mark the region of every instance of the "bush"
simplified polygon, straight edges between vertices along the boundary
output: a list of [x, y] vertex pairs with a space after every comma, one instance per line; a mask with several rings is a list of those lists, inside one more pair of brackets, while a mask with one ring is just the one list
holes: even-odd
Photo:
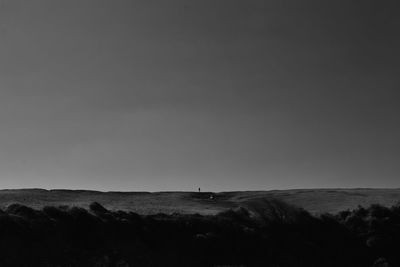
[[392, 213], [389, 208], [376, 204], [374, 204], [370, 206], [368, 210], [371, 217], [375, 218], [379, 218], [379, 219], [387, 217], [389, 217], [393, 214]]
[[92, 202], [89, 206], [90, 211], [97, 215], [107, 214], [110, 212], [100, 204], [97, 202]]
[[89, 205], [89, 210], [77, 207], [45, 207], [41, 210], [37, 210], [17, 204], [10, 205], [0, 217], [0, 266], [116, 266], [120, 265], [129, 266], [209, 266], [222, 265], [245, 266], [279, 266], [283, 267], [324, 266], [328, 267], [341, 266], [372, 266], [378, 258], [384, 258], [394, 266], [400, 266], [400, 258], [396, 250], [400, 242], [400, 226], [397, 221], [398, 208], [394, 207], [389, 209], [378, 206], [372, 206], [366, 209], [360, 207], [356, 210], [343, 212], [336, 215], [324, 214], [316, 217], [301, 209], [273, 199], [259, 199], [249, 202], [243, 203], [243, 207], [222, 212], [214, 216], [175, 214], [160, 214], [144, 216], [131, 212], [106, 210], [101, 204], [95, 202]]

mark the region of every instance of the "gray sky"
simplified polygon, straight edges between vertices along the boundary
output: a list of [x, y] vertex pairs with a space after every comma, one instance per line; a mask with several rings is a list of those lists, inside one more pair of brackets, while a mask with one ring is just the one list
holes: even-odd
[[400, 9], [396, 1], [349, 0], [345, 1], [221, 0], [107, 0], [1, 0], [0, 5], [0, 188], [38, 187], [47, 188], [76, 188], [106, 190], [196, 190], [198, 186], [211, 191], [236, 190], [257, 190], [322, 187], [400, 187], [400, 51]]

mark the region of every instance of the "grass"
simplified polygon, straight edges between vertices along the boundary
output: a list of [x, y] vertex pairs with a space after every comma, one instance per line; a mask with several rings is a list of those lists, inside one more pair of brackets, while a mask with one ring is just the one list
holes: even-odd
[[66, 205], [87, 208], [91, 202], [99, 202], [109, 209], [116, 210], [132, 211], [142, 214], [149, 214], [164, 213], [168, 214], [177, 213], [188, 214], [197, 213], [207, 215], [215, 214], [228, 209], [252, 205], [270, 198], [281, 200], [289, 204], [301, 207], [314, 214], [329, 213], [336, 213], [343, 210], [354, 209], [359, 205], [366, 206], [373, 204], [378, 204], [389, 207], [397, 203], [400, 199], [400, 189], [319, 189], [256, 191], [222, 192], [218, 193], [202, 192], [157, 192], [153, 193], [143, 192], [105, 192], [76, 190], [59, 190], [25, 189], [23, 190], [0, 190], [0, 208], [4, 208], [13, 203], [17, 203], [39, 209], [45, 206], [55, 206]]

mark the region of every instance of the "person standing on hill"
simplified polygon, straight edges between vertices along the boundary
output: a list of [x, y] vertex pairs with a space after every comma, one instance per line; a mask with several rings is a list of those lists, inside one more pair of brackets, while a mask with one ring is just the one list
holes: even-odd
[[199, 186], [198, 190], [199, 194], [201, 190]]

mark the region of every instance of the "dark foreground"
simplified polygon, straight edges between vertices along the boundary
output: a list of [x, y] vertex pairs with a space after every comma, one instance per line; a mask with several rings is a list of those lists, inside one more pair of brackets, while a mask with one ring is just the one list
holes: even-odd
[[272, 266], [277, 267], [328, 266], [400, 266], [400, 254], [398, 250], [400, 243], [400, 205], [390, 208], [374, 205], [367, 209], [362, 208], [333, 215], [323, 215], [316, 217], [303, 210], [276, 200], [265, 200], [263, 204], [248, 208], [225, 211], [216, 215], [139, 215], [132, 212], [110, 211], [97, 203], [91, 203], [89, 210], [76, 207], [45, 207], [39, 211], [17, 204], [9, 206], [0, 216], [0, 266], [138, 266]]

